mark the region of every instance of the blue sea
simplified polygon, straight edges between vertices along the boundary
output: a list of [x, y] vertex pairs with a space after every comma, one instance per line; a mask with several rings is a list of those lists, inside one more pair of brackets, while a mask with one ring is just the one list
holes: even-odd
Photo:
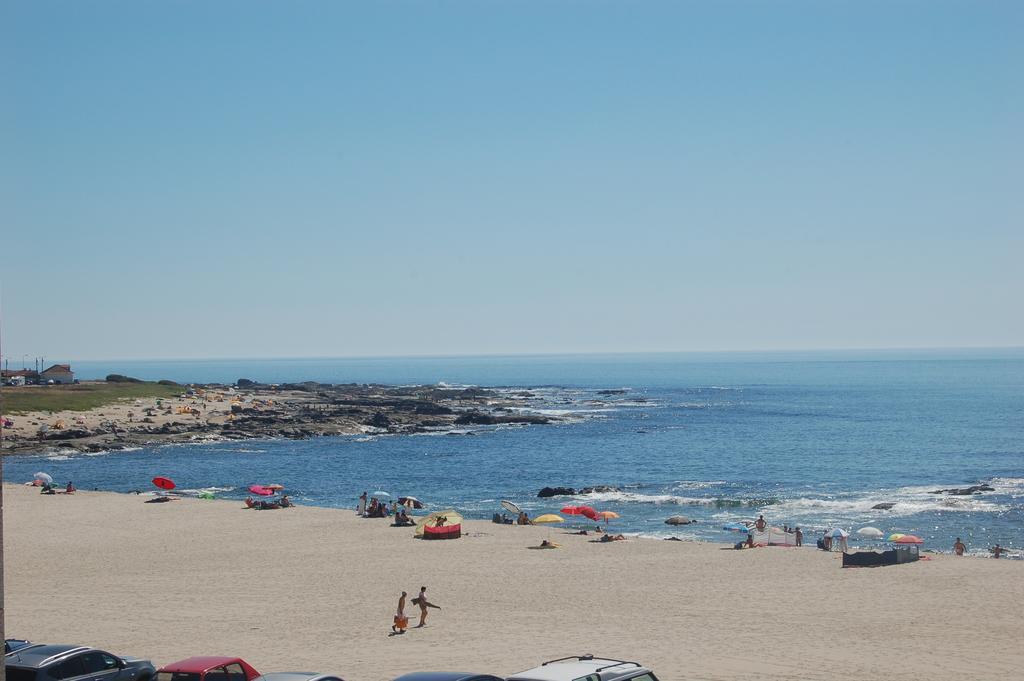
[[[611, 528], [644, 536], [734, 542], [738, 537], [722, 530], [723, 524], [764, 514], [772, 525], [801, 526], [812, 545], [815, 534], [835, 526], [852, 531], [865, 526], [922, 536], [926, 548], [947, 551], [958, 535], [978, 554], [994, 543], [1020, 549], [1024, 544], [1024, 350], [742, 353], [340, 359], [77, 362], [79, 378], [100, 378], [110, 373], [184, 382], [233, 382], [242, 377], [264, 382], [316, 381], [328, 383], [445, 384], [530, 388], [540, 399], [524, 400], [523, 409], [566, 416], [567, 422], [551, 426], [475, 427], [448, 434], [325, 437], [306, 441], [277, 440], [201, 443], [86, 455], [52, 451], [7, 459], [5, 466], [8, 481], [28, 480], [41, 469], [82, 489], [149, 490], [152, 476], [168, 476], [189, 493], [208, 488], [226, 498], [243, 498], [250, 483], [281, 483], [300, 504], [351, 508], [362, 490], [417, 496], [434, 509], [454, 507], [469, 517], [486, 519], [500, 510], [499, 500], [509, 499], [531, 513], [556, 512], [566, 503], [582, 503], [621, 514]], [[620, 491], [548, 500], [535, 497], [541, 486], [613, 485]], [[930, 493], [935, 489], [988, 483], [997, 491], [966, 497]], [[692, 526], [670, 527], [663, 521], [676, 514], [697, 520]], [[872, 510], [873, 505], [894, 502], [892, 510]], [[854, 534], [851, 545], [872, 546]]]

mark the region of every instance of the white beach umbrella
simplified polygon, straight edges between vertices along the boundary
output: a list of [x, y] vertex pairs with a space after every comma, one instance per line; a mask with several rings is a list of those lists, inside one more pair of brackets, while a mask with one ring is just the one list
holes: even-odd
[[53, 478], [48, 474], [44, 472], [38, 472], [34, 474], [34, 479], [47, 484], [53, 484]]
[[848, 532], [840, 528], [835, 528], [828, 531], [825, 535], [835, 538], [845, 538], [849, 536]]
[[863, 537], [874, 538], [881, 538], [884, 534], [880, 529], [873, 527], [865, 527], [857, 530], [857, 534]]

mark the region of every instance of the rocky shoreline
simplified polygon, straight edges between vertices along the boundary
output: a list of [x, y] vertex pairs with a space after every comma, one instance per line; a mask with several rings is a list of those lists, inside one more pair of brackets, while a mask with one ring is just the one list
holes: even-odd
[[130, 404], [109, 405], [81, 413], [30, 413], [14, 417], [19, 427], [5, 429], [2, 454], [28, 454], [57, 448], [81, 452], [113, 451], [133, 447], [203, 441], [283, 438], [304, 439], [323, 436], [362, 434], [411, 434], [429, 432], [458, 431], [468, 426], [492, 426], [505, 424], [542, 425], [564, 420], [558, 417], [535, 413], [523, 408], [539, 398], [528, 390], [509, 392], [490, 388], [430, 386], [336, 385], [309, 383], [272, 386], [241, 380], [235, 385], [186, 385], [180, 398], [137, 400]]

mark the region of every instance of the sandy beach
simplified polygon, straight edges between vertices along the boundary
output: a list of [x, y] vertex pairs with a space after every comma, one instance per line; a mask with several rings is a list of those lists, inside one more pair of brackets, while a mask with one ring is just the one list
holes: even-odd
[[[238, 654], [262, 671], [309, 670], [338, 673], [350, 681], [379, 681], [415, 670], [454, 669], [510, 674], [554, 657], [587, 652], [643, 661], [665, 679], [817, 679], [911, 673], [936, 678], [993, 678], [1017, 673], [1023, 664], [1024, 563], [940, 556], [914, 564], [876, 569], [840, 570], [838, 555], [807, 549], [732, 550], [723, 545], [645, 540], [600, 544], [557, 528], [505, 526], [469, 521], [465, 538], [444, 542], [419, 542], [408, 528], [390, 528], [385, 520], [359, 519], [352, 511], [306, 507], [266, 512], [242, 510], [237, 502], [190, 499], [147, 505], [144, 496], [91, 492], [46, 497], [29, 487], [5, 485], [6, 634], [40, 641], [85, 643], [152, 659], [158, 665], [196, 654]], [[427, 627], [392, 638], [388, 629], [400, 590], [414, 591], [422, 584], [442, 610], [431, 612]], [[563, 545], [558, 550], [530, 550], [547, 536]]]

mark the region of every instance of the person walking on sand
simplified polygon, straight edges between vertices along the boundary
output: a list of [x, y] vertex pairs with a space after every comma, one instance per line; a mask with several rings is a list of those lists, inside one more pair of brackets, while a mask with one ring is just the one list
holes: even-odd
[[441, 609], [440, 606], [430, 603], [426, 597], [426, 586], [422, 586], [418, 596], [413, 599], [413, 604], [418, 605], [420, 609], [420, 619], [417, 628], [421, 628], [425, 626], [429, 608]]
[[402, 590], [394, 619], [392, 629], [393, 633], [398, 634], [404, 634], [408, 626], [408, 617], [404, 614], [404, 610], [406, 602], [407, 593]]
[[957, 556], [963, 556], [965, 552], [966, 548], [965, 544], [962, 542], [960, 537], [957, 537], [953, 547], [954, 554]]
[[795, 527], [795, 545], [798, 547], [802, 546], [803, 534], [800, 527]]
[[763, 532], [766, 527], [766, 522], [762, 515], [760, 515], [755, 523], [755, 526], [758, 532]]
[[367, 507], [367, 492], [365, 491], [359, 496], [359, 502], [357, 506], [357, 514], [363, 517], [366, 513]]

